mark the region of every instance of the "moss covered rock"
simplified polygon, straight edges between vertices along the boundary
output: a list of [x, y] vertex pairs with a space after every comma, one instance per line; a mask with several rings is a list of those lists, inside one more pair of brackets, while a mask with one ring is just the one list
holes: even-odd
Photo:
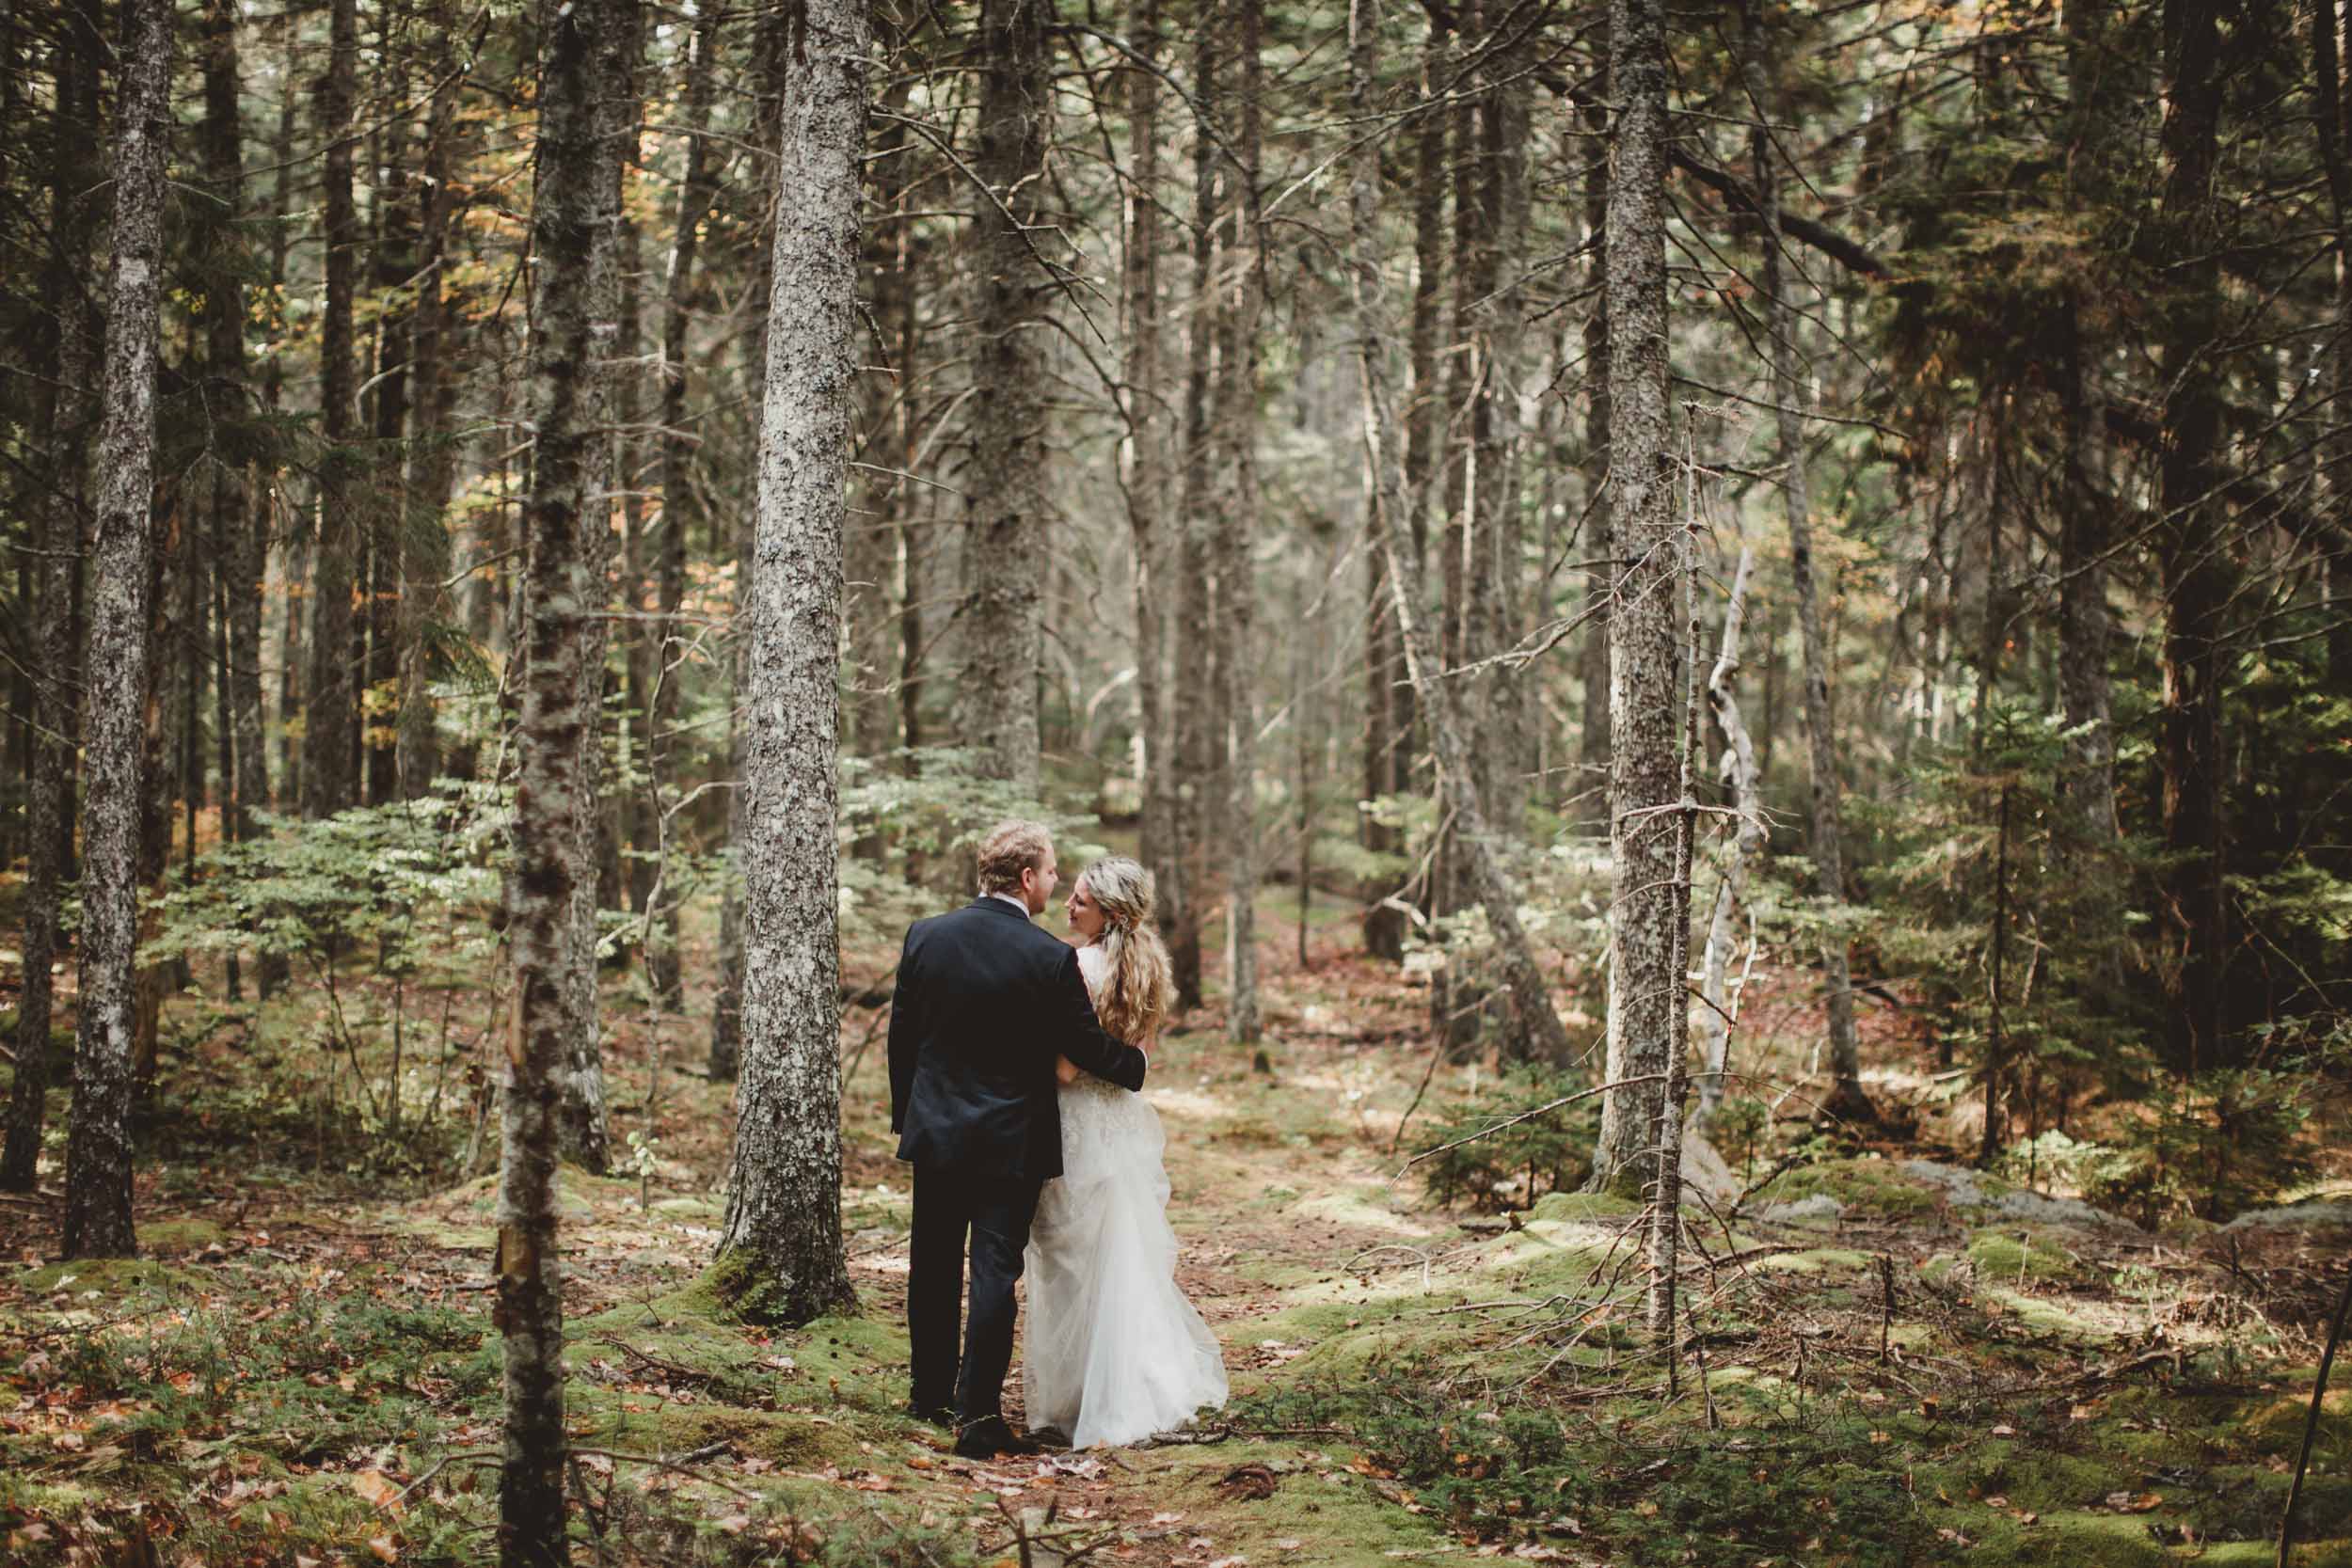
[[[1823, 1161], [1782, 1172], [1756, 1195], [1768, 1205], [1760, 1212], [1768, 1218], [1818, 1198], [1828, 1198], [1837, 1205], [1836, 1215], [1853, 1212], [1883, 1219], [1905, 1219], [1928, 1216], [1937, 1209], [1940, 1194], [1888, 1161], [1858, 1158]], [[1828, 1215], [1827, 1204], [1814, 1203], [1813, 1211]]]
[[2023, 1283], [2064, 1284], [2080, 1281], [2089, 1273], [2080, 1260], [2047, 1234], [2026, 1227], [1992, 1227], [1973, 1231], [1965, 1251], [1981, 1280], [2012, 1285]]

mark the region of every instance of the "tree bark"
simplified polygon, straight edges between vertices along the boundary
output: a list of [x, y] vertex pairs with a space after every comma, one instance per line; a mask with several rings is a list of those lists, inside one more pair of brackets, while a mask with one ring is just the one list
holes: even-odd
[[[690, 334], [695, 302], [701, 229], [718, 192], [708, 136], [699, 134], [709, 122], [720, 29], [728, 14], [725, 6], [707, 0], [696, 22], [686, 72], [684, 119], [689, 134], [684, 178], [678, 194], [664, 309], [661, 353], [661, 535], [657, 572], [657, 620], [652, 640], [653, 689], [645, 718], [645, 764], [653, 779], [656, 809], [675, 771], [674, 753], [683, 670], [680, 614], [684, 600], [688, 531], [702, 514], [694, 490], [694, 442], [688, 433]], [[678, 953], [677, 902], [673, 896], [661, 911], [646, 953], [647, 977], [663, 1006], [675, 1011], [684, 1005]], [[667, 829], [653, 823], [654, 847], [667, 862]]]
[[75, 36], [57, 45], [52, 119], [57, 149], [50, 179], [50, 254], [43, 285], [55, 335], [41, 343], [49, 372], [37, 395], [35, 437], [49, 465], [48, 489], [34, 519], [39, 599], [32, 621], [38, 657], [35, 752], [27, 805], [28, 846], [23, 943], [24, 979], [17, 1008], [15, 1059], [5, 1146], [0, 1151], [0, 1191], [34, 1192], [52, 1062], [53, 966], [56, 960], [60, 895], [72, 858], [75, 737], [79, 731], [76, 562], [81, 555], [80, 506], [87, 468], [87, 389], [94, 382], [91, 329], [81, 276], [87, 260], [90, 170], [64, 150], [82, 142], [97, 114], [94, 54]]
[[440, 768], [436, 716], [430, 692], [433, 663], [426, 635], [427, 622], [446, 611], [445, 580], [451, 555], [448, 514], [457, 478], [454, 419], [459, 382], [454, 353], [458, 311], [447, 285], [455, 204], [451, 184], [458, 90], [452, 82], [437, 92], [428, 119], [420, 278], [414, 334], [417, 360], [414, 400], [421, 435], [411, 454], [407, 488], [411, 511], [402, 547], [402, 617], [397, 753], [400, 793], [410, 800], [429, 792]]
[[1593, 1179], [1597, 1186], [1638, 1189], [1650, 1185], [1659, 1170], [1658, 1127], [1677, 1015], [1687, 1008], [1684, 976], [1675, 970], [1677, 823], [1681, 729], [1677, 530], [1667, 391], [1668, 329], [1665, 255], [1666, 83], [1663, 8], [1661, 0], [1611, 0], [1611, 76], [1613, 97], [1606, 298], [1609, 316], [1613, 518], [1619, 559], [1611, 625], [1613, 941], [1607, 1034], [1607, 1080], [1618, 1085], [1605, 1095]]
[[[397, 692], [406, 657], [402, 639], [412, 630], [421, 636], [423, 623], [405, 607], [407, 537], [411, 525], [405, 443], [408, 436], [416, 309], [410, 288], [418, 269], [421, 198], [406, 166], [411, 143], [407, 75], [394, 33], [398, 0], [387, 0], [378, 9], [378, 38], [386, 76], [384, 87], [394, 111], [372, 135], [376, 170], [372, 205], [374, 230], [372, 270], [377, 293], [376, 363], [372, 378], [373, 451], [372, 491], [366, 510], [369, 528], [365, 688], [373, 704]], [[374, 805], [402, 798], [396, 707], [391, 724], [366, 717], [363, 704], [362, 729], [366, 799]]]
[[[2095, 307], [2091, 282], [2073, 281], [2060, 373], [2063, 459], [2059, 555], [2059, 679], [2068, 736], [2062, 785], [2085, 842], [2111, 846], [2121, 832], [2116, 808], [2108, 668], [2110, 635], [2106, 562], [2112, 531], [2110, 509], [2099, 481], [2106, 409], [2094, 366], [2105, 347], [2084, 325]], [[2127, 110], [2118, 90], [2123, 72], [2109, 52], [2108, 0], [2066, 0], [2061, 22], [2066, 35], [2073, 142], [2068, 188], [2076, 213], [2091, 213], [2114, 190], [2114, 136]], [[2096, 252], [2085, 261], [2098, 267]]]
[[1703, 966], [1702, 994], [1707, 1005], [1698, 1013], [1703, 1032], [1700, 1109], [1702, 1117], [1712, 1116], [1722, 1103], [1735, 1004], [1728, 978], [1730, 958], [1737, 942], [1736, 915], [1746, 907], [1746, 887], [1752, 869], [1762, 862], [1767, 835], [1756, 752], [1739, 706], [1737, 689], [1748, 594], [1755, 560], [1753, 548], [1742, 539], [1726, 605], [1719, 656], [1708, 681], [1708, 704], [1728, 742], [1722, 768], [1729, 782], [1738, 816], [1735, 841], [1713, 908]]
[[[1456, 814], [1457, 842], [1489, 922], [1519, 1025], [1551, 1060], [1569, 1059], [1567, 1040], [1518, 915], [1518, 895], [1496, 848], [1478, 794], [1476, 777], [1438, 657], [1438, 647], [1423, 614], [1420, 566], [1406, 521], [1406, 503], [1395, 447], [1381, 311], [1378, 238], [1379, 175], [1376, 145], [1366, 137], [1349, 158], [1350, 305], [1357, 347], [1366, 461], [1379, 479], [1373, 508], [1383, 551], [1388, 557], [1391, 601], [1409, 670]], [[1351, 0], [1349, 18], [1350, 105], [1359, 116], [1371, 113], [1378, 60], [1375, 0]]]
[[593, 494], [605, 446], [596, 380], [598, 249], [612, 186], [607, 97], [620, 88], [611, 73], [628, 24], [628, 0], [576, 0], [547, 19], [541, 71], [538, 166], [532, 223], [537, 290], [528, 376], [530, 418], [536, 436], [525, 514], [524, 673], [516, 749], [516, 860], [508, 933], [516, 966], [516, 1020], [510, 1037], [498, 1209], [497, 1315], [505, 1344], [505, 1446], [501, 1492], [500, 1560], [508, 1568], [564, 1563], [563, 1316], [555, 1181], [560, 1136], [571, 1114], [570, 1063], [593, 1019], [581, 1017], [573, 927], [577, 890], [588, 872], [582, 729], [593, 731], [580, 703], [590, 620], [604, 601], [594, 569], [601, 499]]
[[580, 567], [586, 594], [575, 674], [580, 785], [572, 799], [578, 816], [573, 846], [580, 865], [572, 886], [564, 983], [575, 992], [569, 1010], [578, 1025], [567, 1038], [559, 1129], [562, 1156], [601, 1175], [611, 1164], [597, 996], [599, 909], [620, 900], [616, 846], [611, 841], [607, 751], [604, 743], [613, 536], [611, 521], [618, 452], [612, 427], [622, 375], [638, 346], [623, 340], [620, 263], [623, 179], [638, 136], [637, 69], [644, 10], [629, 4], [613, 11], [612, 26], [599, 29], [593, 71], [599, 185], [587, 261], [587, 354], [580, 362], [582, 427], [593, 435], [581, 484]]
[[1159, 77], [1162, 38], [1161, 0], [1135, 0], [1133, 46], [1137, 67], [1125, 75], [1131, 153], [1123, 267], [1127, 322], [1125, 380], [1131, 462], [1127, 487], [1128, 519], [1135, 555], [1134, 589], [1137, 732], [1141, 741], [1139, 858], [1152, 869], [1159, 889], [1173, 888], [1181, 876], [1175, 853], [1177, 770], [1170, 753], [1169, 712], [1164, 684], [1168, 647], [1161, 599], [1170, 592], [1164, 492], [1168, 484], [1166, 422], [1162, 413], [1164, 343], [1159, 305]]
[[114, 195], [99, 438], [89, 668], [109, 673], [90, 688], [77, 1039], [68, 1149], [62, 1250], [67, 1258], [135, 1256], [131, 1129], [138, 845], [142, 799], [143, 711], [150, 666], [148, 593], [167, 150], [170, 134], [171, 8], [161, 0], [126, 0], [113, 159]]
[[[741, 1006], [746, 968], [744, 945], [744, 801], [745, 713], [750, 667], [746, 648], [751, 622], [752, 528], [738, 520], [726, 530], [736, 570], [727, 744], [727, 835], [718, 935], [717, 977], [713, 997], [708, 1069], [713, 1080], [730, 1082], [739, 1078], [741, 1052]], [[781, 175], [769, 164], [758, 210], [764, 214], [754, 257], [755, 328], [743, 341], [743, 380], [752, 388], [763, 385], [768, 367], [776, 254], [774, 221], [784, 209]], [[790, 23], [785, 13], [771, 9], [759, 14], [753, 45], [755, 80], [781, 87], [789, 81]], [[760, 147], [780, 145], [783, 135], [783, 98], [762, 91], [755, 98], [754, 142]]]
[[[1476, 549], [1476, 499], [1486, 479], [1477, 463], [1489, 427], [1487, 391], [1491, 341], [1485, 333], [1484, 304], [1491, 293], [1490, 246], [1480, 173], [1484, 161], [1481, 97], [1473, 88], [1475, 76], [1453, 72], [1454, 103], [1441, 118], [1450, 124], [1453, 204], [1452, 322], [1442, 390], [1429, 416], [1441, 424], [1431, 453], [1442, 499], [1438, 556], [1439, 603], [1436, 642], [1445, 671], [1460, 672], [1484, 657], [1483, 596], [1472, 579], [1483, 562]], [[1467, 953], [1456, 948], [1431, 976], [1432, 1030], [1451, 1048], [1467, 1049], [1483, 1032], [1487, 995]], [[1454, 916], [1475, 898], [1453, 826], [1454, 804], [1442, 774], [1438, 781], [1428, 905], [1432, 916]], [[1482, 800], [1492, 801], [1490, 759], [1486, 751], [1490, 687], [1483, 674], [1449, 674], [1457, 722], [1478, 777]], [[1483, 34], [1483, 0], [1466, 0], [1455, 11], [1467, 55]]]
[[1607, 283], [1610, 159], [1605, 150], [1607, 112], [1596, 103], [1581, 113], [1595, 146], [1583, 178], [1588, 284], [1597, 298], [1582, 327], [1586, 404], [1584, 429], [1586, 490], [1584, 558], [1601, 563], [1587, 570], [1584, 609], [1588, 618], [1581, 672], [1582, 677], [1579, 797], [1597, 785], [1606, 798], [1612, 741], [1609, 685], [1612, 663], [1610, 627], [1617, 565], [1613, 529], [1610, 407], [1611, 372]]
[[965, 657], [961, 730], [985, 773], [1034, 796], [1040, 781], [1039, 673], [1044, 653], [1041, 588], [1046, 562], [1044, 283], [1035, 253], [1046, 189], [1044, 164], [1052, 113], [1045, 0], [982, 0], [979, 26], [981, 95], [976, 174], [985, 188], [973, 202], [974, 242], [979, 263], [975, 378], [983, 394], [974, 400], [973, 451], [965, 506], [968, 595], [963, 610]]
[[871, 23], [863, 0], [809, 0], [795, 70], [787, 77], [780, 165], [783, 188], [798, 197], [778, 214], [761, 439], [758, 520], [752, 562], [745, 748], [746, 966], [743, 999], [745, 1050], [732, 1174], [718, 1256], [735, 1301], [765, 1321], [792, 1324], [853, 1306], [840, 1226], [837, 872], [838, 650], [842, 615], [842, 546], [854, 371], [860, 177], [866, 115], [866, 78]]
[[[307, 528], [289, 529], [280, 565], [280, 580], [284, 587], [278, 662], [278, 804], [287, 812], [301, 812], [308, 796], [292, 717], [304, 706], [300, 684], [307, 669], [305, 618], [316, 609], [303, 595], [312, 584]], [[283, 80], [271, 151], [275, 171], [269, 212], [270, 283], [272, 297], [282, 301], [286, 295], [294, 165], [294, 141], [298, 98], [292, 71]], [[272, 417], [283, 411], [284, 356], [268, 356], [262, 371], [262, 404]], [[265, 995], [285, 986], [290, 963], [284, 955], [264, 953], [260, 959], [260, 985]], [[274, 28], [280, 54], [291, 55], [294, 28], [292, 14], [280, 11]]]
[[2156, 230], [2168, 288], [2159, 321], [2158, 382], [2163, 388], [2159, 475], [2160, 525], [2155, 539], [2164, 610], [2159, 755], [2164, 845], [2169, 860], [2162, 907], [2162, 974], [2169, 1060], [2185, 1074], [2222, 1064], [2222, 989], [2229, 927], [2224, 866], [2220, 700], [2227, 669], [2228, 609], [2235, 591], [2234, 547], [2217, 474], [2225, 384], [2216, 344], [2225, 326], [2218, 256], [2219, 221], [2213, 187], [2220, 102], [2218, 18], [2214, 0], [2168, 0], [2163, 12], [2165, 101], [2160, 134], [2163, 182]]
[[1192, 289], [1183, 421], [1183, 500], [1176, 538], [1171, 541], [1181, 589], [1179, 622], [1184, 633], [1173, 637], [1173, 689], [1196, 697], [1173, 704], [1171, 748], [1177, 809], [1173, 828], [1179, 876], [1161, 886], [1162, 918], [1179, 1006], [1197, 1007], [1202, 1000], [1201, 924], [1210, 795], [1216, 778], [1212, 701], [1200, 700], [1215, 690], [1216, 609], [1210, 548], [1216, 498], [1212, 464], [1213, 371], [1222, 301], [1216, 283], [1218, 212], [1215, 127], [1217, 110], [1216, 0], [1202, 0], [1194, 24]]
[[1234, 305], [1220, 324], [1226, 335], [1220, 357], [1225, 383], [1218, 398], [1225, 470], [1232, 478], [1230, 502], [1218, 509], [1216, 550], [1218, 603], [1217, 666], [1221, 680], [1220, 705], [1226, 720], [1227, 948], [1228, 958], [1227, 1038], [1232, 1043], [1254, 1043], [1260, 1032], [1255, 922], [1258, 879], [1256, 799], [1257, 751], [1255, 613], [1256, 582], [1249, 557], [1258, 524], [1260, 497], [1256, 451], [1259, 414], [1259, 338], [1265, 293], [1265, 241], [1261, 212], [1260, 166], [1263, 107], [1263, 0], [1238, 0], [1238, 205], [1233, 217], [1237, 261]]
[[[224, 777], [223, 793], [234, 805], [224, 816], [225, 837], [241, 844], [258, 832], [253, 814], [270, 805], [262, 674], [262, 611], [265, 597], [267, 528], [252, 489], [256, 468], [269, 457], [253, 431], [254, 409], [244, 337], [246, 307], [242, 283], [246, 257], [237, 224], [243, 214], [242, 136], [237, 8], [226, 0], [207, 0], [205, 11], [205, 169], [225, 218], [209, 241], [217, 250], [207, 286], [208, 356], [213, 386], [207, 395], [219, 428], [228, 434], [215, 467], [214, 510], [225, 582], [226, 653], [225, 671], [234, 778]], [[257, 971], [261, 996], [268, 1000], [283, 984], [283, 958], [263, 954]]]
[[2322, 161], [2328, 189], [2330, 217], [2336, 239], [2335, 302], [2339, 328], [2333, 335], [2328, 369], [2334, 398], [2337, 435], [2321, 449], [2328, 473], [2327, 502], [2336, 542], [2327, 559], [2328, 607], [2332, 622], [2327, 643], [2328, 674], [2337, 689], [2352, 689], [2352, 426], [2341, 412], [2352, 404], [2352, 333], [2341, 325], [2352, 321], [2352, 134], [2342, 63], [2342, 41], [2336, 0], [2323, 0], [2315, 7], [2312, 45]]
[[353, 175], [358, 38], [357, 0], [330, 0], [330, 62], [321, 84], [319, 110], [325, 137], [325, 301], [320, 338], [321, 398], [316, 538], [312, 550], [311, 617], [302, 766], [305, 816], [313, 819], [330, 816], [354, 802], [356, 784], [352, 767], [357, 707], [352, 657], [354, 584], [361, 540], [351, 483], [353, 421], [356, 414], [354, 292], [359, 238], [353, 191]]
[[[1779, 211], [1779, 182], [1772, 166], [1770, 136], [1760, 126], [1751, 132], [1751, 150], [1760, 198], [1764, 252], [1762, 275], [1779, 452], [1791, 549], [1791, 572], [1803, 657], [1804, 715], [1810, 779], [1811, 847], [1820, 896], [1831, 906], [1844, 902], [1841, 805], [1828, 668], [1829, 657], [1815, 575], [1805, 449], [1799, 408], [1804, 396], [1800, 380], [1799, 316], [1787, 298], [1788, 278]], [[1875, 1115], [1861, 1085], [1848, 943], [1841, 932], [1825, 933], [1820, 947], [1834, 1086], [1825, 1107], [1832, 1115], [1867, 1120]], [[1780, 101], [1770, 81], [1759, 0], [1750, 0], [1742, 11], [1749, 36], [1744, 69], [1753, 114], [1764, 120]]]

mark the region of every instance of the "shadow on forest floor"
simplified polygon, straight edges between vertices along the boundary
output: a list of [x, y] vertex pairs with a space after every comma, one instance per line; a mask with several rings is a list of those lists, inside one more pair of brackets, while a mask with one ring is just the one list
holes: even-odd
[[[2342, 1261], [2352, 1214], [2159, 1235], [1936, 1165], [1864, 1151], [1787, 1171], [1732, 1212], [1692, 1210], [1682, 1285], [1688, 1347], [1673, 1388], [1640, 1323], [1643, 1279], [1629, 1205], [1559, 1193], [1500, 1223], [1433, 1207], [1389, 1145], [1422, 1076], [1425, 994], [1335, 955], [1267, 974], [1271, 1078], [1208, 1027], [1173, 1033], [1154, 1064], [1151, 1092], [1167, 1123], [1184, 1282], [1223, 1339], [1236, 1399], [1187, 1443], [976, 1466], [902, 1417], [906, 1176], [890, 1156], [876, 1009], [849, 1008], [846, 1226], [862, 1313], [775, 1336], [728, 1320], [701, 1275], [717, 1230], [730, 1115], [725, 1086], [650, 1068], [639, 1013], [618, 1007], [610, 1057], [617, 1126], [655, 1133], [643, 1180], [564, 1174], [577, 1557], [582, 1563], [1359, 1565], [1487, 1556], [1590, 1564], [2267, 1563], [2316, 1355], [2310, 1279]], [[0, 1560], [12, 1563], [474, 1563], [493, 1557], [501, 1355], [488, 1318], [489, 1178], [437, 1188], [412, 1167], [451, 1168], [469, 1134], [465, 1055], [427, 1059], [447, 1110], [397, 1148], [300, 1089], [319, 1069], [246, 1012], [180, 999], [140, 1196], [142, 1261], [56, 1265], [54, 1204], [0, 1206], [0, 1235], [21, 1265], [0, 1277]], [[2352, 1563], [2352, 1387], [2331, 1399], [2306, 1496], [2301, 1564]]]

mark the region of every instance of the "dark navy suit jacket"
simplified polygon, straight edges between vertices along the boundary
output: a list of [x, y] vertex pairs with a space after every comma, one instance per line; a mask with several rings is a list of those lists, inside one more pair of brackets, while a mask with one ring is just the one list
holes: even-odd
[[1062, 1172], [1056, 1056], [1065, 1056], [1079, 1068], [1133, 1091], [1141, 1088], [1147, 1070], [1145, 1053], [1108, 1036], [1097, 1019], [1073, 948], [1036, 926], [1004, 899], [985, 895], [966, 907], [915, 923], [907, 933], [896, 982], [889, 1033], [892, 1128], [901, 1134], [898, 1158], [927, 1166], [1041, 1182]]

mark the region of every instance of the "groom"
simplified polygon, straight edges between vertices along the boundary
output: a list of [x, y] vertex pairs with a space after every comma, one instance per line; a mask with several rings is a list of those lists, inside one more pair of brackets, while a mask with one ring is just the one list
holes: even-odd
[[[1073, 949], [1032, 923], [1057, 888], [1057, 871], [1049, 831], [1034, 821], [1010, 821], [993, 829], [978, 850], [979, 897], [962, 909], [914, 923], [906, 937], [897, 978], [889, 1034], [892, 1128], [902, 1134], [898, 1155], [914, 1165], [909, 1308], [914, 1415], [955, 1426], [957, 1454], [977, 1457], [1036, 1449], [1010, 1431], [1001, 1413], [1001, 1388], [1009, 1364], [1016, 1310], [1014, 1292], [1042, 1182], [1062, 1173], [1056, 1056], [1134, 1091], [1146, 1077], [1144, 1053], [1109, 1037], [1098, 1022]], [[960, 1364], [958, 1336], [969, 1237], [970, 1303]]]

